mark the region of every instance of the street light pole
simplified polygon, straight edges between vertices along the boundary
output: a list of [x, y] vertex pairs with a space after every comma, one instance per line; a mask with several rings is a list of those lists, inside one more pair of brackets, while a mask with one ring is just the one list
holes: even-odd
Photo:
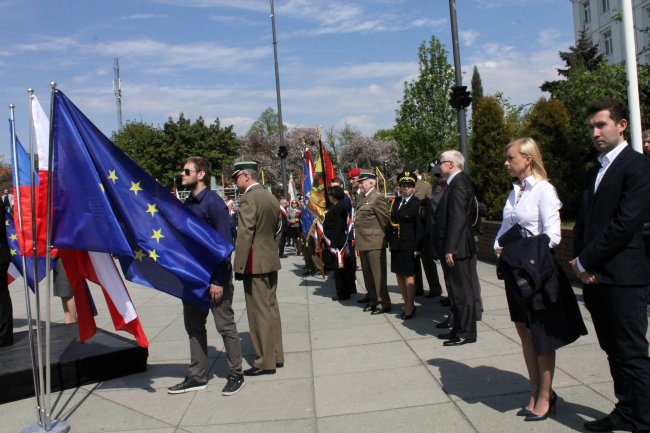
[[280, 159], [280, 164], [283, 192], [283, 196], [288, 197], [288, 181], [286, 167], [286, 159], [288, 152], [284, 142], [284, 133], [282, 117], [281, 99], [279, 73], [277, 46], [274, 7], [274, 1], [270, 0], [272, 28], [274, 53], [275, 71], [276, 87], [277, 105], [278, 109], [279, 137], [280, 142], [278, 150], [278, 155]]
[[[450, 15], [452, 38], [453, 51], [456, 87], [459, 88], [462, 86], [462, 75], [460, 58], [456, 12], [456, 4], [455, 0], [449, 0]], [[457, 109], [457, 119], [459, 138], [460, 149], [465, 159], [465, 172], [470, 175], [469, 161], [467, 143], [466, 109], [461, 105], [455, 108]]]

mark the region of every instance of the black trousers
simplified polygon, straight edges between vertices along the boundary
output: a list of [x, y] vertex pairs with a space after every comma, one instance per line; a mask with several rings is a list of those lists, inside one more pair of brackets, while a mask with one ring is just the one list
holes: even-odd
[[346, 256], [344, 259], [344, 267], [335, 269], [335, 280], [337, 297], [342, 298], [349, 298], [351, 294], [356, 293], [356, 285], [355, 281], [356, 267], [356, 260], [352, 257]]
[[606, 352], [614, 385], [614, 389], [617, 401], [614, 412], [620, 419], [633, 425], [635, 432], [650, 432], [650, 358], [648, 354], [649, 345], [646, 336], [648, 321], [646, 305], [648, 301], [648, 287], [622, 287], [597, 284], [584, 286], [583, 292], [585, 304], [591, 315], [600, 346]]
[[12, 303], [9, 291], [7, 279], [8, 264], [2, 264], [0, 267], [0, 347], [14, 344], [13, 343], [13, 314]]
[[421, 253], [417, 260], [415, 277], [416, 291], [416, 295], [424, 295], [422, 269], [423, 269], [428, 283], [430, 294], [432, 296], [438, 296], [442, 294], [442, 288], [434, 258], [432, 248], [429, 239], [425, 239]]
[[441, 261], [444, 270], [448, 280], [447, 290], [451, 301], [451, 311], [453, 318], [453, 325], [452, 332], [456, 333], [459, 337], [466, 339], [477, 339], [477, 321], [482, 319], [482, 303], [480, 293], [480, 286], [476, 266], [476, 255], [470, 258], [455, 259], [455, 266], [449, 267], [445, 261]]

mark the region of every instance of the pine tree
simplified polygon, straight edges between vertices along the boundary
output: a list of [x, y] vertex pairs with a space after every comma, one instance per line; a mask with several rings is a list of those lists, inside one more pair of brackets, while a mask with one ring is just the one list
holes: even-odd
[[476, 64], [473, 69], [473, 72], [471, 80], [471, 95], [473, 107], [477, 105], [483, 97], [483, 90], [482, 81]]

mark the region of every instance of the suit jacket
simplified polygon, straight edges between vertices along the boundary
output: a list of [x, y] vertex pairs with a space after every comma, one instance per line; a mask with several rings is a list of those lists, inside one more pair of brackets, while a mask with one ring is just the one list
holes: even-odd
[[476, 252], [476, 248], [472, 226], [475, 218], [474, 209], [474, 189], [468, 176], [460, 172], [453, 177], [451, 182], [444, 191], [441, 197], [435, 213], [435, 224], [433, 234], [435, 250], [441, 258], [448, 253], [453, 253], [456, 258], [466, 258], [474, 256]]
[[421, 217], [419, 211], [422, 203], [414, 194], [406, 204], [400, 206], [403, 200], [403, 196], [397, 199], [393, 202], [391, 212], [391, 223], [399, 226], [391, 226], [390, 246], [391, 250], [410, 250], [421, 251], [424, 237], [424, 229]]
[[641, 230], [650, 210], [650, 163], [646, 157], [635, 151], [628, 144], [609, 166], [599, 185], [598, 190], [594, 193], [595, 178], [600, 167], [596, 167], [588, 173], [582, 197], [580, 211], [574, 229], [574, 256], [579, 257], [580, 262], [585, 269], [595, 274], [599, 282], [604, 284], [624, 286], [637, 286], [650, 284], [650, 274], [644, 250], [644, 245]]
[[341, 250], [346, 243], [347, 237], [348, 213], [346, 203], [345, 201], [341, 200], [330, 208], [326, 214], [323, 223], [323, 231], [325, 236], [331, 243], [332, 247]]
[[[11, 256], [7, 238], [6, 230], [6, 226], [4, 222], [6, 217], [4, 206], [0, 206], [0, 221], [2, 222], [0, 225], [0, 265], [8, 265], [11, 261]], [[1, 277], [6, 279], [6, 275]]]
[[277, 232], [280, 219], [280, 205], [277, 199], [258, 184], [253, 186], [245, 193], [240, 196], [240, 200], [238, 213], [237, 236], [235, 247], [234, 272], [240, 274], [263, 274], [276, 271], [281, 268], [280, 261], [277, 251]]
[[362, 193], [358, 198], [355, 210], [355, 222], [354, 220], [356, 245], [355, 246], [358, 251], [364, 251], [382, 249], [386, 248], [387, 244], [387, 235], [390, 225], [390, 218], [388, 201], [384, 196], [374, 188], [365, 198]]

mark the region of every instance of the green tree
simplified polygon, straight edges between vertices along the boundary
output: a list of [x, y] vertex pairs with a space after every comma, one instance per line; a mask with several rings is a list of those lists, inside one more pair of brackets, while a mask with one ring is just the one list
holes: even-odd
[[471, 80], [471, 93], [472, 103], [474, 106], [478, 104], [483, 97], [483, 90], [482, 81], [476, 64], [473, 69], [473, 72]]
[[386, 140], [391, 141], [389, 140], [395, 141], [395, 130], [393, 129], [379, 129], [374, 133], [372, 138], [375, 140]]
[[521, 135], [533, 138], [539, 145], [550, 182], [554, 185], [563, 204], [562, 219], [575, 219], [579, 202], [582, 182], [580, 170], [576, 170], [575, 159], [581, 160], [583, 156], [577, 152], [576, 147], [572, 146], [567, 137], [570, 125], [568, 112], [560, 100], [553, 98], [549, 100], [540, 98], [527, 116]]
[[[599, 52], [597, 45], [594, 45], [590, 38], [587, 37], [586, 33], [583, 29], [575, 46], [570, 47], [568, 52], [559, 52], [560, 59], [564, 61], [566, 66], [564, 69], [558, 68], [557, 71], [559, 75], [566, 78], [570, 78], [572, 73], [578, 73], [584, 71], [592, 71], [598, 68], [603, 62], [603, 56]], [[554, 96], [562, 82], [560, 79], [553, 81], [546, 81], [540, 86], [540, 90], [548, 92]]]
[[508, 123], [504, 115], [504, 111], [496, 97], [486, 96], [473, 108], [476, 114], [473, 129], [473, 135], [470, 144], [470, 160], [472, 177], [476, 190], [477, 197], [488, 206], [488, 219], [501, 220], [503, 205], [511, 189], [511, 184], [503, 164], [505, 159], [504, 154], [505, 145], [511, 141], [512, 135], [512, 128]]
[[447, 60], [448, 53], [436, 37], [432, 36], [428, 46], [424, 41], [419, 47], [418, 52], [419, 73], [415, 80], [404, 83], [404, 91], [402, 100], [399, 108], [396, 112], [396, 121], [394, 131], [395, 138], [399, 144], [400, 153], [403, 159], [414, 164], [419, 167], [425, 167], [445, 149], [452, 148], [457, 148], [456, 113], [449, 104], [448, 100], [451, 88], [454, 84], [454, 72]]
[[[259, 117], [251, 126], [247, 134], [255, 133], [264, 134], [268, 136], [272, 136], [279, 133], [279, 117], [273, 108], [269, 107], [261, 113]], [[285, 132], [287, 129], [286, 125], [283, 125]]]
[[119, 147], [128, 156], [150, 175], [167, 185], [172, 185], [165, 176], [171, 159], [162, 150], [165, 146], [165, 138], [164, 134], [160, 129], [148, 124], [137, 122], [127, 122], [120, 132], [113, 132], [112, 139], [113, 143]]

